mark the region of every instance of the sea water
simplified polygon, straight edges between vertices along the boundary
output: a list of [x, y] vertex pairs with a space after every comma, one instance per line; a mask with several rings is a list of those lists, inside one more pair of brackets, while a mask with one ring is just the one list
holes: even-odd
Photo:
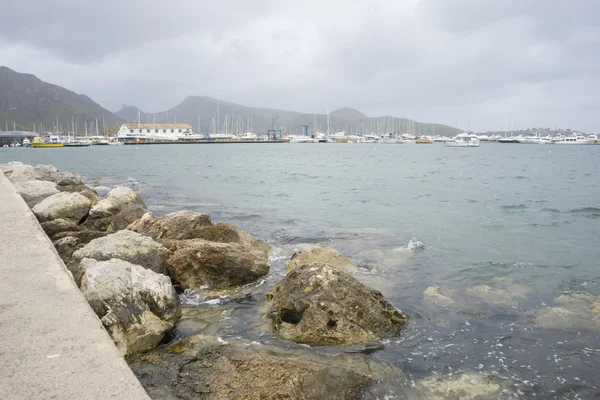
[[[103, 194], [117, 185], [129, 186], [141, 194], [156, 214], [185, 209], [209, 213], [214, 221], [231, 222], [266, 240], [275, 248], [270, 276], [247, 289], [245, 298], [230, 299], [227, 295], [205, 298], [202, 294], [186, 291], [187, 316], [175, 332], [182, 337], [202, 330], [224, 338], [242, 337], [264, 343], [276, 343], [278, 339], [261, 329], [259, 316], [264, 293], [284, 275], [284, 265], [294, 251], [312, 244], [331, 245], [360, 265], [355, 277], [384, 294], [388, 300], [411, 317], [411, 325], [400, 337], [382, 341], [383, 348], [371, 355], [397, 364], [412, 381], [429, 375], [450, 376], [465, 371], [502, 376], [528, 396], [542, 398], [586, 398], [600, 392], [600, 333], [596, 330], [567, 324], [549, 329], [537, 326], [532, 315], [546, 308], [558, 306], [554, 300], [563, 293], [584, 292], [600, 296], [600, 181], [598, 166], [600, 146], [516, 145], [493, 144], [472, 148], [447, 148], [443, 145], [357, 144], [272, 144], [112, 146], [53, 149], [0, 148], [0, 163], [11, 161], [48, 164], [83, 175], [86, 182]], [[500, 281], [511, 295], [507, 300], [489, 303], [468, 295], [469, 290], [480, 285], [496, 286]], [[456, 302], [448, 307], [430, 303], [422, 294], [429, 286], [438, 286]], [[336, 352], [336, 348], [321, 348], [326, 352]]]

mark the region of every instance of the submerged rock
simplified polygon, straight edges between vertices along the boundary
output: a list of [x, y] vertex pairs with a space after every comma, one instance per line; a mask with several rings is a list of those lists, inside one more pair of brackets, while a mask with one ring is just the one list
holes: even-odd
[[74, 260], [81, 260], [85, 258], [89, 258], [101, 261], [109, 260], [114, 258], [130, 262], [161, 274], [167, 274], [167, 260], [170, 253], [164, 246], [150, 238], [128, 230], [124, 230], [99, 238], [92, 240], [82, 248], [76, 251], [73, 255]]
[[554, 300], [561, 306], [555, 307], [547, 307], [533, 312], [533, 323], [537, 326], [549, 329], [560, 329], [564, 330], [575, 329], [600, 330], [600, 296], [596, 296], [583, 292], [564, 294]]
[[54, 194], [59, 193], [54, 183], [49, 181], [35, 180], [28, 180], [30, 181], [18, 182], [14, 182], [14, 186], [16, 190], [27, 204], [31, 208], [46, 198]]
[[198, 289], [205, 285], [214, 289], [225, 288], [250, 283], [265, 275], [269, 272], [268, 254], [261, 250], [234, 243], [221, 243], [211, 242], [201, 239], [193, 239], [174, 242], [171, 247], [172, 254], [168, 261], [170, 272], [181, 284], [185, 288]]
[[506, 399], [517, 399], [522, 398], [514, 388], [511, 381], [494, 375], [484, 375], [476, 373], [464, 373], [451, 378], [438, 376], [433, 376], [420, 380], [416, 382], [416, 391], [419, 400], [461, 400]]
[[518, 305], [519, 301], [525, 298], [531, 294], [531, 289], [527, 286], [518, 282], [514, 279], [509, 277], [502, 278], [496, 277], [491, 281], [489, 285], [479, 285], [471, 288], [466, 291], [467, 295], [474, 297], [488, 304], [503, 306], [514, 306]]
[[171, 329], [181, 316], [181, 311], [179, 298], [169, 278], [137, 265], [121, 260], [114, 259], [100, 262], [90, 259], [84, 259], [81, 264], [85, 272], [81, 281], [81, 290], [92, 308], [98, 316], [121, 352], [125, 355], [137, 353], [148, 350], [158, 345], [167, 331]]
[[92, 202], [87, 198], [78, 193], [71, 193], [61, 192], [45, 198], [31, 209], [41, 223], [45, 222], [60, 219], [72, 220], [78, 222], [82, 220], [88, 213]]
[[454, 304], [454, 300], [451, 298], [445, 295], [441, 288], [437, 286], [431, 286], [426, 289], [423, 294], [425, 299], [430, 302], [436, 304], [444, 306], [448, 306], [449, 305]]
[[291, 271], [276, 285], [270, 290], [266, 297], [269, 308], [266, 314], [272, 331], [280, 333], [282, 337], [296, 342], [321, 345], [354, 344], [398, 335], [409, 318], [385, 300], [380, 292], [367, 287], [346, 273], [325, 264], [305, 264]]
[[128, 225], [142, 217], [147, 211], [147, 207], [141, 196], [129, 188], [125, 187], [119, 187], [110, 191], [105, 198], [101, 200], [95, 205], [91, 209], [88, 217], [84, 223], [85, 226], [93, 230], [117, 231], [127, 228]]
[[190, 211], [180, 211], [173, 213], [167, 214], [161, 217], [156, 217], [154, 213], [149, 212], [144, 214], [141, 218], [129, 225], [126, 229], [151, 237], [156, 240], [167, 239], [178, 240], [193, 239], [197, 238], [202, 229], [213, 224], [208, 214], [201, 213]]
[[191, 399], [224, 400], [234, 399], [265, 400], [287, 399], [294, 400], [320, 400], [324, 399], [341, 400], [359, 399], [368, 392], [370, 398], [384, 398], [388, 388], [398, 395], [406, 385], [406, 380], [401, 370], [389, 365], [363, 356], [330, 356], [283, 349], [235, 340], [206, 337], [198, 334], [174, 345], [161, 347], [144, 354], [127, 358], [130, 366], [150, 396], [156, 399]]
[[355, 269], [356, 265], [336, 250], [331, 248], [315, 247], [308, 250], [301, 250], [294, 253], [286, 267], [286, 270], [292, 270], [301, 265], [317, 263], [323, 263], [339, 269]]

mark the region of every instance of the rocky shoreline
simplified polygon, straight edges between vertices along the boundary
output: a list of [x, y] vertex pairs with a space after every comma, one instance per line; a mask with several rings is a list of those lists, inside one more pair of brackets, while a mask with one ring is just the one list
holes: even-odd
[[[261, 298], [260, 324], [265, 334], [278, 338], [278, 345], [265, 345], [240, 337], [225, 340], [209, 331], [174, 340], [172, 333], [182, 316], [181, 295], [185, 289], [197, 292], [237, 291], [266, 277], [270, 272], [272, 248], [268, 243], [231, 224], [213, 222], [210, 216], [201, 212], [181, 211], [159, 216], [151, 212], [139, 194], [126, 187], [117, 187], [102, 198], [76, 175], [47, 165], [32, 166], [14, 162], [0, 167], [32, 210], [90, 305], [150, 396], [157, 399], [281, 399], [326, 399], [387, 398], [423, 399], [470, 398], [520, 398], [512, 389], [510, 380], [498, 376], [463, 373], [448, 377], [432, 376], [415, 382], [407, 379], [401, 370], [370, 355], [387, 338], [400, 337], [411, 323], [409, 317], [384, 298], [380, 292], [363, 284], [352, 275], [357, 265], [333, 249], [315, 247], [296, 252], [287, 264], [286, 275]], [[552, 325], [559, 318], [574, 319], [600, 330], [600, 299], [590, 296], [566, 296], [556, 302], [562, 306], [540, 310], [528, 317], [540, 326]], [[505, 279], [470, 288], [466, 295], [492, 305], [512, 305], [529, 294], [527, 286]], [[423, 295], [426, 301], [444, 308], [454, 307], [464, 299], [436, 286], [427, 289]], [[355, 347], [356, 351], [330, 354], [313, 349], [328, 346]], [[583, 312], [594, 318], [581, 317]]]

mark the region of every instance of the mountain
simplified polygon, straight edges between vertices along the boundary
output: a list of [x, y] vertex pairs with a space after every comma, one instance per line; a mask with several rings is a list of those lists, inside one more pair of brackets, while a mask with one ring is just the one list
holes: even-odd
[[[327, 132], [327, 115], [302, 113], [277, 109], [250, 107], [205, 96], [189, 96], [178, 105], [166, 111], [151, 114], [141, 111], [136, 107], [124, 105], [122, 109], [116, 113], [120, 118], [133, 122], [137, 121], [139, 112], [143, 123], [156, 121], [156, 123], [186, 123], [192, 126], [196, 132], [210, 133], [217, 131], [217, 125], [220, 132], [225, 132], [227, 119], [227, 132], [243, 132], [251, 130], [256, 133], [265, 133], [270, 129], [281, 129], [284, 133], [299, 134], [303, 133], [301, 125], [308, 125], [311, 133], [315, 131]], [[359, 111], [351, 108], [341, 108], [330, 113], [330, 132], [344, 130], [348, 133], [395, 132], [399, 134], [411, 132], [416, 135], [432, 134], [435, 126], [435, 133], [441, 135], [455, 136], [461, 130], [446, 125], [421, 123], [406, 119], [387, 116], [383, 117], [370, 118]]]
[[86, 125], [95, 132], [96, 119], [98, 119], [99, 131], [104, 131], [102, 124], [103, 117], [108, 128], [114, 128], [124, 120], [102, 107], [87, 96], [78, 94], [59, 86], [45, 82], [33, 75], [16, 72], [4, 66], [0, 66], [0, 129], [13, 129], [13, 125], [18, 130], [34, 130], [34, 123], [36, 132], [56, 131], [56, 120], [58, 116], [59, 131], [67, 132], [67, 127], [74, 120], [77, 133], [84, 133]]

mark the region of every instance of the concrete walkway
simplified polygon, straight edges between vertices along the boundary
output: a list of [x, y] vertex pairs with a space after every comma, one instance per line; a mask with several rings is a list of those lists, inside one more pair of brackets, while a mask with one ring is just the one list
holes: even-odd
[[67, 269], [32, 213], [4, 174], [0, 170], [0, 399], [148, 399], [147, 395], [135, 377], [72, 279]]

